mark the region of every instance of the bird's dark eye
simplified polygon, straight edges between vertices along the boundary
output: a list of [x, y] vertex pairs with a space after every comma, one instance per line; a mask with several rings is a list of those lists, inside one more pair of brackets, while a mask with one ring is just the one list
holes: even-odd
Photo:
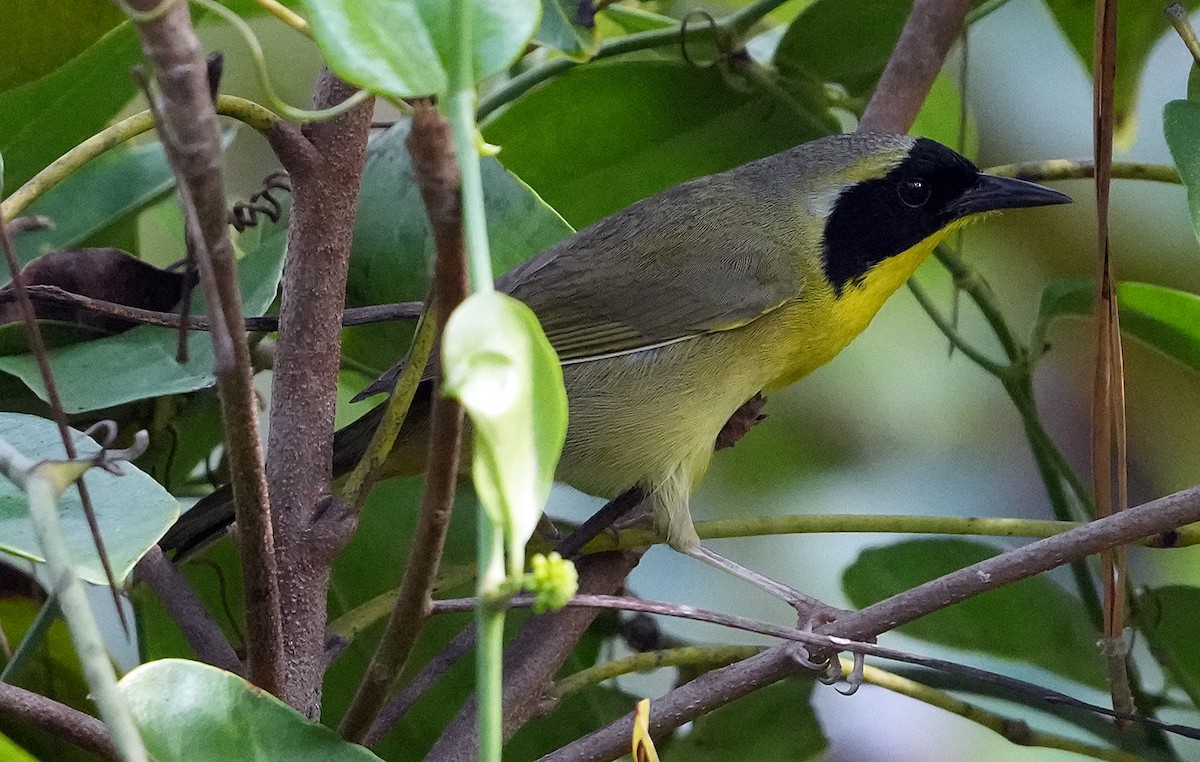
[[902, 203], [911, 208], [918, 208], [924, 205], [930, 198], [930, 188], [923, 179], [916, 177], [910, 177], [900, 181], [897, 187], [897, 193]]

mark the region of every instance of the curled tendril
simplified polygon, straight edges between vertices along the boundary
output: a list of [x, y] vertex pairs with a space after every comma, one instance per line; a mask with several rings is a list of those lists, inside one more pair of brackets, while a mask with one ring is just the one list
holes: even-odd
[[[680, 22], [680, 32], [679, 36], [681, 56], [689, 64], [695, 68], [701, 70], [708, 69], [729, 58], [732, 51], [729, 49], [728, 42], [721, 33], [720, 27], [714, 16], [702, 9], [690, 11]], [[707, 22], [712, 32], [713, 43], [717, 50], [717, 57], [707, 62], [700, 62], [694, 59], [689, 52], [688, 48], [687, 27], [693, 17], [698, 17]]]
[[[100, 444], [101, 449], [86, 458], [92, 465], [115, 475], [124, 474], [119, 462], [135, 460], [145, 452], [149, 443], [149, 435], [144, 429], [135, 433], [133, 444], [129, 447], [115, 450], [111, 446], [118, 434], [118, 426], [114, 421], [105, 419], [94, 424], [84, 431], [85, 435], [94, 439]], [[102, 437], [97, 435], [103, 433]]]
[[268, 175], [264, 180], [262, 186], [245, 201], [236, 202], [232, 207], [229, 214], [229, 222], [239, 232], [258, 225], [262, 216], [273, 222], [279, 222], [283, 212], [282, 204], [273, 194], [277, 191], [292, 192], [287, 171], [278, 170]]
[[261, 45], [250, 26], [239, 16], [229, 9], [213, 0], [190, 0], [195, 4], [218, 15], [231, 25], [243, 38], [247, 44], [259, 79], [267, 99], [273, 109], [284, 117], [298, 122], [326, 120], [342, 114], [365, 101], [372, 95], [368, 92], [361, 89], [340, 103], [327, 109], [309, 110], [297, 108], [283, 101], [274, 91], [267, 68], [266, 61]]

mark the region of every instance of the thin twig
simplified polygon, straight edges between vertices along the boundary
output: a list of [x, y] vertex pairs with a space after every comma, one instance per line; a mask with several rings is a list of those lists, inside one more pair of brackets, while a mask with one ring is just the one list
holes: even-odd
[[161, 112], [160, 136], [173, 170], [184, 209], [195, 225], [188, 242], [195, 247], [206, 302], [213, 316], [219, 315], [226, 330], [212, 333], [213, 345], [218, 361], [216, 370], [238, 522], [249, 633], [247, 640], [248, 677], [258, 686], [279, 696], [284, 686], [279, 593], [270, 513], [257, 425], [257, 400], [253, 387], [249, 349], [246, 342], [236, 264], [228, 235], [221, 165], [219, 127], [200, 44], [193, 29], [187, 4], [168, 0], [130, 0], [139, 15], [135, 20], [144, 54], [153, 67], [162, 100], [151, 103], [152, 109]]
[[[362, 743], [386, 700], [389, 689], [402, 672], [430, 612], [433, 587], [449, 525], [458, 476], [463, 417], [461, 405], [434, 389], [431, 414], [429, 459], [420, 511], [398, 596], [370, 664], [338, 729], [345, 739]], [[431, 225], [436, 248], [434, 283], [438, 307], [436, 333], [440, 336], [450, 313], [467, 295], [466, 251], [463, 235], [460, 179], [449, 122], [431, 104], [421, 103], [416, 105], [407, 146], [412, 158], [414, 172]]]
[[111, 741], [103, 723], [98, 719], [52, 699], [8, 683], [0, 682], [0, 710], [22, 722], [37, 728], [107, 760], [120, 760], [119, 756]]
[[244, 669], [234, 649], [212, 616], [198, 599], [195, 592], [182, 576], [176, 567], [167, 560], [156, 544], [139, 560], [134, 570], [136, 580], [146, 584], [155, 592], [167, 611], [179, 626], [186, 640], [201, 661], [240, 675]]

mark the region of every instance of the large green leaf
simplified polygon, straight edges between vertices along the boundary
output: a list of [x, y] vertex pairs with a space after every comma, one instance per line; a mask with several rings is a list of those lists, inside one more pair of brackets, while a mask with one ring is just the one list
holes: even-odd
[[12, 192], [33, 175], [78, 143], [100, 130], [135, 94], [135, 85], [129, 73], [130, 67], [139, 60], [140, 52], [136, 35], [130, 24], [123, 24], [105, 35], [77, 56], [46, 77], [0, 94], [0, 152], [5, 158], [5, 191]]
[[1164, 109], [1164, 135], [1172, 156], [1187, 190], [1190, 217], [1196, 235], [1200, 239], [1200, 103], [1187, 100], [1177, 100], [1167, 103]]
[[514, 298], [492, 291], [474, 293], [451, 314], [442, 335], [443, 392], [458, 399], [472, 420], [475, 437], [472, 462], [473, 483], [481, 504], [496, 524], [504, 526], [511, 568], [520, 573], [524, 568], [523, 551], [541, 515], [565, 439], [567, 424], [567, 404], [561, 365], [532, 310]]
[[1171, 676], [1182, 685], [1190, 697], [1200, 696], [1200, 640], [1195, 636], [1200, 629], [1200, 588], [1178, 585], [1158, 588], [1141, 593], [1138, 602], [1139, 616], [1153, 651]]
[[[1182, 291], [1145, 283], [1128, 282], [1117, 284], [1117, 294], [1122, 332], [1140, 340], [1196, 372], [1200, 372], [1200, 296]], [[1050, 325], [1061, 316], [1086, 317], [1093, 315], [1094, 281], [1086, 277], [1054, 281], [1047, 286], [1042, 296], [1035, 340], [1042, 342]]]
[[[71, 249], [81, 244], [94, 234], [143, 209], [174, 187], [174, 179], [161, 144], [156, 141], [135, 146], [123, 143], [92, 161], [37, 199], [22, 213], [47, 217], [54, 221], [53, 228], [27, 232], [16, 238], [20, 261], [26, 262], [51, 250]], [[222, 137], [223, 146], [228, 146], [236, 132], [227, 130]], [[0, 262], [0, 281], [7, 280], [8, 267]]]
[[[410, 132], [410, 124], [406, 119], [371, 141], [364, 171], [347, 287], [347, 304], [358, 306], [424, 299], [427, 290], [435, 248], [426, 212], [417, 187], [405, 142]], [[572, 233], [572, 229], [525, 184], [504, 168], [496, 158], [483, 157], [481, 166], [493, 272], [502, 273]], [[348, 329], [345, 333], [343, 352], [367, 367], [382, 371], [402, 355], [411, 335], [411, 324], [379, 324]]]
[[[151, 326], [140, 326], [124, 333], [52, 350], [48, 353], [65, 411], [72, 413], [103, 409], [136, 400], [194, 391], [215, 383], [213, 368], [214, 358], [210, 336], [199, 331], [188, 336], [189, 360], [182, 364], [176, 362], [177, 331]], [[240, 263], [239, 278], [246, 314], [261, 315], [273, 302], [281, 273], [286, 240], [286, 218], [277, 223], [264, 223], [245, 236], [252, 248]], [[0, 370], [18, 377], [44, 401], [47, 397], [36, 362], [31, 355], [0, 357]]]
[[[457, 5], [443, 0], [303, 0], [317, 42], [331, 68], [345, 80], [377, 93], [397, 98], [442, 94], [446, 91], [458, 55], [459, 41], [455, 12]], [[474, 73], [476, 82], [504, 70], [522, 51], [537, 27], [540, 11], [538, 0], [510, 0], [501, 4], [482, 0], [469, 0], [474, 11], [472, 32]]]
[[826, 749], [828, 743], [810, 704], [813, 681], [800, 678], [793, 678], [771, 685], [696, 720], [691, 733], [670, 743], [666, 750], [665, 762], [723, 762], [727, 760], [754, 760], [758, 762], [796, 762], [814, 757]]
[[[1126, 143], [1131, 142], [1136, 124], [1134, 117], [1138, 98], [1137, 87], [1154, 44], [1171, 28], [1163, 9], [1166, 4], [1147, 2], [1135, 2], [1121, 4], [1117, 27], [1114, 107], [1115, 127], [1119, 141]], [[1045, 0], [1062, 31], [1080, 58], [1086, 70], [1092, 73], [1095, 6], [1093, 0]], [[1192, 10], [1200, 4], [1195, 0], [1185, 0], [1182, 4]]]
[[5, 53], [0, 60], [0, 92], [34, 81], [52, 72], [80, 53], [123, 20], [121, 11], [110, 0], [60, 0], [50, 3], [39, 0], [5, 0], [0, 6], [0, 29], [4, 29]]
[[[179, 515], [179, 506], [176, 500], [151, 478], [132, 465], [122, 464], [124, 475], [118, 476], [93, 468], [83, 478], [88, 488], [114, 576], [120, 581], [129, 574], [133, 565], [163, 534]], [[108, 584], [80, 503], [78, 490], [68, 489], [59, 500], [63, 531], [77, 572], [82, 579], [98, 584]], [[28, 516], [28, 505], [24, 492], [7, 480], [0, 480], [0, 551], [40, 561], [41, 553]], [[0, 436], [26, 456], [35, 459], [61, 459], [65, 457], [57, 426], [49, 420], [17, 413], [0, 413]], [[99, 444], [72, 429], [80, 455], [85, 456], [99, 450]]]
[[[939, 644], [1033, 664], [1084, 684], [1100, 687], [1105, 685], [1103, 663], [1095, 644], [1097, 638], [1078, 600], [1044, 577], [1033, 577], [979, 595], [900, 627], [900, 633]], [[938, 577], [997, 555], [1001, 551], [986, 545], [954, 539], [918, 539], [865, 550], [843, 575], [843, 588], [855, 607], [864, 607]]]
[[[700, 176], [718, 172], [792, 147], [838, 128], [820, 102], [797, 102], [784, 96], [779, 88], [768, 89], [722, 72], [718, 67], [702, 69], [677, 60], [606, 60], [575, 69], [527, 93], [482, 126], [486, 140], [501, 146], [500, 159], [578, 229], [670, 186]], [[809, 124], [814, 117], [827, 128], [822, 132]]]
[[176, 659], [164, 659], [139, 666], [120, 681], [119, 688], [126, 699], [149, 752], [157, 762], [273, 762], [286, 759], [292, 762], [363, 762], [380, 759], [364, 747], [344, 741], [329, 728], [311, 721], [283, 702], [233, 674], [202, 663]]

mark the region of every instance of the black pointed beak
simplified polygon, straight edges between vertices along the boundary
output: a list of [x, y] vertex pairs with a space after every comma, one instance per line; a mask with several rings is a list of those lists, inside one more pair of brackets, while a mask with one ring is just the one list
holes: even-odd
[[957, 219], [975, 214], [1003, 209], [1020, 208], [1072, 203], [1072, 198], [1058, 191], [1027, 181], [987, 174], [980, 173], [976, 185], [969, 189], [949, 205], [949, 210]]

